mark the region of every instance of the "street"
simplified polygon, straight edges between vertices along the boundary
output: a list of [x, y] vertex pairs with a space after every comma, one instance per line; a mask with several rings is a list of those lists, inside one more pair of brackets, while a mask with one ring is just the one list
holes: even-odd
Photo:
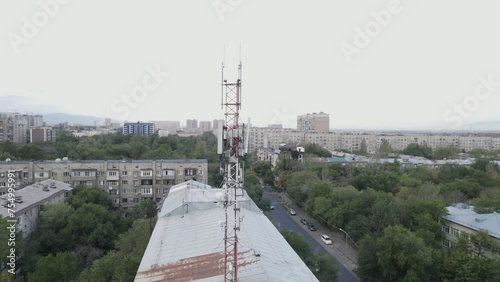
[[335, 259], [338, 272], [339, 281], [342, 282], [360, 281], [357, 277], [335, 258], [332, 245], [324, 245], [319, 237], [323, 234], [316, 231], [310, 231], [304, 228], [298, 220], [300, 217], [304, 217], [304, 213], [299, 213], [292, 217], [278, 202], [279, 194], [265, 191], [263, 197], [271, 200], [274, 205], [275, 209], [270, 211], [274, 221], [278, 228], [279, 229], [286, 229], [301, 234], [313, 253], [327, 253], [333, 256]]

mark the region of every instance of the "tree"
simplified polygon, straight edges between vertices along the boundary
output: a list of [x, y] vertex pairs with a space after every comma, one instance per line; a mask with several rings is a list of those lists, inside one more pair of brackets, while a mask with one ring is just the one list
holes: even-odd
[[382, 142], [378, 150], [379, 155], [382, 157], [387, 157], [388, 155], [389, 154], [394, 152], [394, 151], [392, 147], [388, 141], [387, 139], [382, 139]]
[[69, 252], [61, 252], [54, 255], [50, 254], [47, 256], [39, 259], [36, 264], [36, 268], [34, 272], [28, 274], [28, 282], [38, 282], [69, 281], [77, 277], [78, 271], [77, 266], [77, 262], [76, 258], [74, 254]]
[[96, 187], [90, 188], [80, 186], [73, 190], [73, 194], [68, 200], [68, 204], [74, 208], [77, 209], [86, 203], [93, 203], [102, 206], [107, 209], [112, 209], [113, 208], [111, 197], [102, 189]]
[[332, 156], [331, 152], [328, 150], [317, 144], [313, 143], [309, 143], [305, 145], [304, 148], [306, 154], [312, 154], [317, 156], [318, 157], [322, 157], [327, 158]]
[[432, 249], [426, 246], [423, 240], [418, 237], [407, 229], [398, 225], [387, 227], [384, 231], [383, 235], [375, 241], [372, 239], [367, 239], [363, 241], [360, 247], [360, 254], [366, 254], [370, 251], [376, 251], [376, 255], [368, 255], [368, 258], [358, 261], [361, 276], [365, 278], [372, 276], [376, 278], [369, 281], [431, 281], [433, 278], [428, 276], [428, 271], [431, 267], [433, 262], [432, 255]]

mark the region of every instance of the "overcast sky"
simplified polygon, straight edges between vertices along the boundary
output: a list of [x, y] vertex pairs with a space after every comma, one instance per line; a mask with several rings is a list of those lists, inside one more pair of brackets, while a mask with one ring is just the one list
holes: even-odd
[[476, 123], [493, 120], [492, 129], [500, 129], [500, 4], [499, 0], [471, 1], [379, 1], [207, 0], [203, 1], [159, 0], [139, 1], [42, 0], [38, 1], [1, 1], [0, 6], [0, 110], [42, 113], [60, 112], [92, 115], [132, 121], [141, 120], [180, 120], [183, 124], [186, 119], [211, 120], [224, 117], [221, 108], [221, 65], [225, 55], [225, 72], [229, 81], [236, 79], [240, 45], [243, 66], [241, 118], [245, 121], [250, 118], [256, 127], [278, 122], [291, 127], [296, 126], [296, 115], [322, 111], [330, 114], [330, 127], [336, 129], [473, 129]]

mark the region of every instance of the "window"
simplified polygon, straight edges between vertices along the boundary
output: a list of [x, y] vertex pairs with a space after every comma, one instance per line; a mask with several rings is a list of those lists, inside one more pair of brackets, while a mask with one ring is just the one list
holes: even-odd
[[139, 199], [137, 198], [133, 198], [133, 203], [138, 203], [139, 201]]
[[113, 204], [119, 204], [119, 200], [120, 199], [117, 198], [113, 199]]
[[63, 175], [64, 176], [66, 177], [70, 176], [70, 172], [64, 172]]
[[90, 187], [93, 186], [93, 181], [87, 181], [86, 184], [86, 186]]
[[177, 170], [177, 174], [180, 175], [182, 175], [182, 170]]
[[128, 199], [127, 198], [123, 198], [122, 201], [122, 203], [127, 203], [128, 201]]
[[44, 177], [44, 173], [43, 172], [41, 173], [37, 173], [38, 175], [38, 177], [42, 177], [43, 178]]
[[127, 194], [127, 189], [122, 189], [122, 194]]
[[139, 180], [134, 180], [133, 185], [133, 186], [138, 187], [140, 184]]
[[141, 170], [141, 177], [148, 176], [152, 176], [152, 170]]
[[174, 176], [175, 174], [175, 170], [171, 169], [168, 169], [164, 170], [164, 175], [167, 176]]
[[64, 181], [65, 184], [70, 184], [70, 181]]
[[[24, 171], [23, 176], [24, 178], [28, 178], [29, 177], [29, 173], [25, 172]], [[69, 175], [68, 174], [68, 176], [69, 176]]]
[[143, 188], [142, 190], [141, 188], [141, 193], [144, 194], [152, 194], [152, 189], [150, 188]]
[[191, 176], [196, 174], [196, 170], [192, 169], [185, 169], [185, 170], [184, 172], [186, 176]]
[[138, 177], [139, 173], [138, 171], [134, 171], [133, 174], [134, 177]]
[[108, 185], [113, 186], [118, 186], [118, 181], [114, 180], [108, 180], [107, 183]]
[[138, 194], [139, 193], [139, 189], [134, 189], [133, 192], [134, 190], [134, 194]]
[[101, 186], [105, 185], [105, 181], [104, 180], [100, 180], [99, 183]]
[[128, 180], [123, 180], [121, 181], [122, 185], [127, 185], [128, 184]]
[[161, 181], [162, 180], [158, 179], [156, 180], [155, 181], [156, 186], [157, 185], [161, 185]]
[[145, 179], [141, 180], [141, 185], [153, 185], [153, 183], [152, 179]]
[[[51, 172], [51, 177], [57, 177], [57, 172]], [[1, 176], [0, 175], [0, 177], [1, 177]]]
[[458, 230], [454, 228], [450, 228], [451, 230], [450, 234], [453, 236], [457, 237], [459, 236], [461, 232]]
[[0, 187], [6, 187], [6, 182], [0, 182]]
[[121, 171], [121, 175], [123, 176], [127, 176], [128, 174], [128, 172], [126, 171]]
[[198, 173], [199, 171], [199, 175], [203, 175], [203, 170], [199, 170]]
[[118, 176], [118, 171], [108, 171], [108, 176]]
[[160, 189], [158, 188], [155, 189], [155, 194], [159, 194], [160, 193]]
[[91, 176], [90, 172], [88, 171], [86, 171], [85, 174], [85, 176]]
[[442, 227], [442, 231], [448, 234], [450, 234], [450, 227], [446, 225], [443, 225]]

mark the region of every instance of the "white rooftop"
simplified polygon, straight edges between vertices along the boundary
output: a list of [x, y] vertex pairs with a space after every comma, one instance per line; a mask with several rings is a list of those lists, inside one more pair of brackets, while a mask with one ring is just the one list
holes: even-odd
[[[135, 281], [223, 281], [224, 275], [224, 234], [225, 210], [221, 204], [224, 197], [224, 190], [216, 188], [194, 181], [189, 181], [172, 187], [162, 206], [158, 220], [138, 270]], [[238, 262], [239, 268], [237, 281], [318, 281], [313, 274], [270, 221], [247, 195], [243, 193], [238, 199], [238, 205], [241, 210], [240, 214], [243, 219], [238, 234]], [[234, 204], [228, 207], [228, 226], [231, 231], [234, 224]], [[235, 199], [232, 192], [228, 199]], [[240, 189], [238, 193], [244, 192]]]
[[[18, 197], [22, 202], [15, 202], [15, 209], [16, 214], [21, 214], [25, 209], [37, 204], [46, 202], [46, 200], [60, 193], [71, 190], [70, 184], [68, 184], [55, 180], [49, 179], [25, 187], [21, 189], [15, 191], [14, 196]], [[0, 207], [1, 214], [3, 218], [7, 218], [9, 216], [7, 207]], [[2, 205], [8, 200], [9, 194], [4, 195], [0, 196], [0, 201]]]
[[458, 204], [456, 205], [447, 207], [448, 215], [444, 217], [450, 221], [455, 223], [469, 228], [475, 230], [484, 230], [488, 231], [489, 235], [494, 237], [500, 240], [500, 214], [496, 213], [480, 214], [476, 213], [473, 209], [473, 206], [469, 206], [464, 204]]

